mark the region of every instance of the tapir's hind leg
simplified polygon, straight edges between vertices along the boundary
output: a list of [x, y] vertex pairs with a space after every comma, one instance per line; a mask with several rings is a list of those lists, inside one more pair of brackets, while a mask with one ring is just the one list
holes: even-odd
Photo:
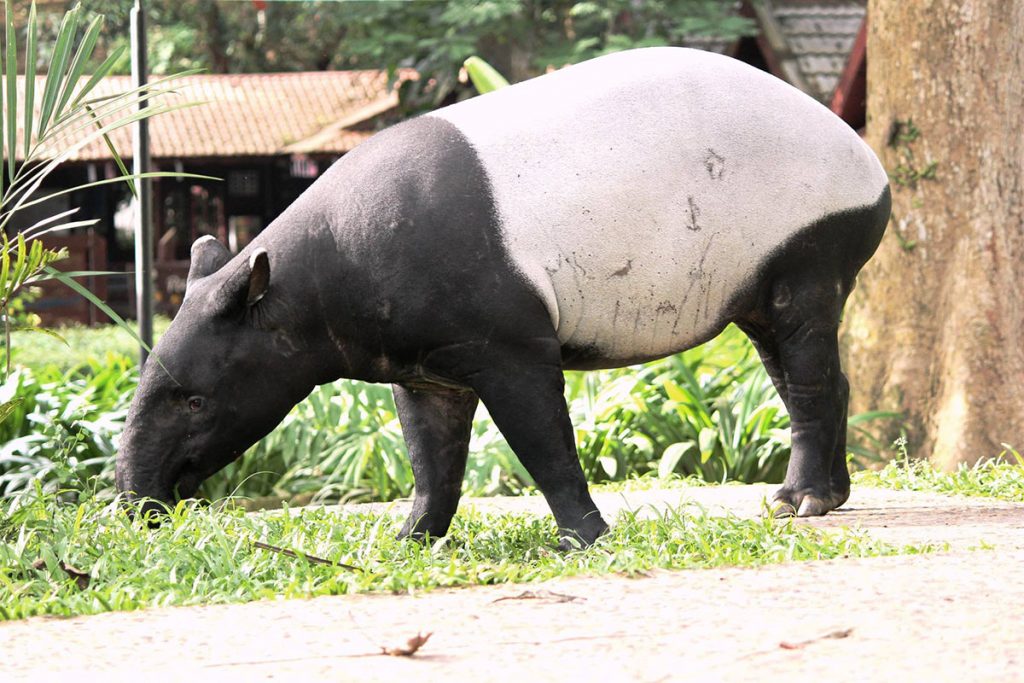
[[849, 400], [849, 383], [845, 374], [840, 371], [841, 413], [841, 420], [838, 428], [836, 449], [833, 454], [830, 477], [832, 496], [833, 509], [840, 507], [848, 500], [851, 488], [851, 480], [848, 467], [846, 446], [848, 425], [847, 420]]
[[850, 485], [845, 456], [848, 384], [840, 368], [838, 345], [838, 326], [847, 288], [839, 278], [822, 278], [819, 273], [797, 273], [776, 278], [766, 301], [756, 316], [740, 325], [750, 336], [790, 414], [792, 437], [791, 457], [783, 485], [774, 496], [779, 513], [806, 516], [822, 515], [842, 504], [848, 498]]
[[608, 528], [589, 493], [587, 483], [578, 459], [572, 426], [563, 394], [564, 378], [558, 355], [548, 361], [535, 357], [516, 359], [509, 358], [477, 373], [471, 379], [472, 385], [512, 449], [543, 493], [559, 527], [561, 549], [572, 549], [576, 544], [589, 545]]
[[394, 385], [393, 390], [397, 409], [413, 470], [415, 482], [415, 492], [412, 511], [398, 537], [444, 536], [458, 507], [471, 434], [472, 420], [479, 398], [471, 391], [458, 391], [443, 389], [427, 391]]
[[886, 187], [875, 204], [827, 216], [797, 235], [781, 248], [765, 268], [763, 284], [752, 310], [736, 322], [751, 338], [790, 413], [792, 433], [791, 457], [783, 486], [774, 496], [782, 511], [803, 516], [823, 515], [845, 503], [851, 490], [846, 458], [846, 438], [849, 385], [841, 370], [838, 347], [838, 329], [842, 310], [859, 270], [873, 254], [882, 237], [890, 216], [890, 193]]

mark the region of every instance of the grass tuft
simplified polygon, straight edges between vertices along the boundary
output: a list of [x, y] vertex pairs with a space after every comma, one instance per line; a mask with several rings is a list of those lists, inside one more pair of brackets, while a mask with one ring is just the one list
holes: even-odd
[[982, 460], [972, 466], [961, 463], [954, 472], [941, 472], [926, 461], [909, 459], [901, 447], [902, 459], [891, 461], [882, 470], [854, 472], [852, 476], [854, 485], [874, 486], [899, 490], [923, 491], [947, 494], [994, 498], [1014, 502], [1024, 502], [1024, 457], [1010, 446], [1004, 444], [1005, 451], [995, 458]]

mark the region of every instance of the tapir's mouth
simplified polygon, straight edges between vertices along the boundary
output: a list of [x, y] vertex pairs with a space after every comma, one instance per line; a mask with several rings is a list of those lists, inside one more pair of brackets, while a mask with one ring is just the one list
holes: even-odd
[[160, 526], [160, 521], [168, 512], [168, 503], [161, 498], [139, 497], [127, 492], [121, 500], [121, 505], [124, 512], [132, 521], [138, 518], [145, 520], [150, 528], [156, 528]]
[[147, 497], [137, 496], [130, 494], [125, 497], [124, 503], [129, 516], [133, 518], [137, 514], [148, 521], [150, 528], [160, 527], [161, 520], [174, 506], [177, 501], [194, 497], [202, 480], [198, 474], [187, 473], [179, 479], [178, 483], [172, 487], [172, 491], [165, 495]]

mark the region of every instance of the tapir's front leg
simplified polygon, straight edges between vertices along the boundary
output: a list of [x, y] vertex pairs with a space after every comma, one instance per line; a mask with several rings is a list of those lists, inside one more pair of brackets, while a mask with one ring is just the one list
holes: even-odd
[[394, 385], [393, 392], [415, 479], [415, 493], [412, 511], [398, 537], [444, 536], [458, 507], [471, 434], [472, 421], [479, 398], [471, 391], [457, 391], [445, 389], [427, 391]]
[[529, 362], [506, 361], [476, 374], [471, 383], [496, 424], [547, 500], [560, 530], [560, 547], [564, 550], [592, 544], [608, 527], [590, 496], [587, 483], [578, 459], [572, 426], [563, 394], [564, 378], [560, 364], [555, 361], [545, 364], [533, 359]]

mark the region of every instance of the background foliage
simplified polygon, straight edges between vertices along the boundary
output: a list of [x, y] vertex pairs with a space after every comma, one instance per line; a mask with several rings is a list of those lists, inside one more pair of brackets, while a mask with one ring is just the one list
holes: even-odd
[[[566, 394], [577, 435], [581, 462], [590, 482], [619, 481], [639, 476], [695, 475], [708, 481], [781, 482], [789, 455], [789, 417], [744, 335], [732, 328], [704, 347], [636, 368], [567, 374]], [[28, 492], [37, 483], [71, 501], [97, 494], [106, 499], [113, 496], [113, 459], [130, 399], [137, 382], [132, 338], [122, 329], [95, 329], [63, 330], [74, 350], [49, 337], [22, 344], [15, 335], [16, 369], [0, 387], [0, 402], [15, 400], [17, 405], [0, 430], [0, 497]], [[231, 495], [292, 501], [387, 500], [411, 494], [413, 480], [389, 386], [339, 382], [318, 387], [286, 417], [280, 426], [235, 463], [206, 482], [201, 493], [212, 500]], [[475, 425], [464, 489], [470, 495], [514, 494], [532, 483], [482, 408]], [[853, 442], [851, 449], [863, 462], [877, 458], [878, 444]], [[886, 415], [868, 414], [851, 418], [854, 436], [860, 424]]]
[[[571, 0], [460, 0], [400, 2], [270, 2], [261, 14], [250, 2], [181, 2], [177, 0], [146, 0], [152, 71], [161, 74], [200, 68], [212, 73], [289, 71], [364, 68], [416, 68], [425, 78], [408, 84], [402, 98], [409, 108], [427, 107], [457, 95], [459, 66], [471, 55], [478, 55], [515, 81], [540, 73], [548, 66], [577, 62], [603, 53], [633, 47], [682, 44], [699, 37], [713, 36], [730, 39], [753, 32], [753, 21], [736, 15], [733, 0], [611, 0], [590, 3]], [[111, 51], [128, 44], [130, 0], [82, 0], [83, 10], [105, 13], [107, 21], [97, 49]], [[129, 62], [125, 54], [115, 69], [128, 74]], [[40, 55], [40, 67], [46, 64], [46, 55]]]

